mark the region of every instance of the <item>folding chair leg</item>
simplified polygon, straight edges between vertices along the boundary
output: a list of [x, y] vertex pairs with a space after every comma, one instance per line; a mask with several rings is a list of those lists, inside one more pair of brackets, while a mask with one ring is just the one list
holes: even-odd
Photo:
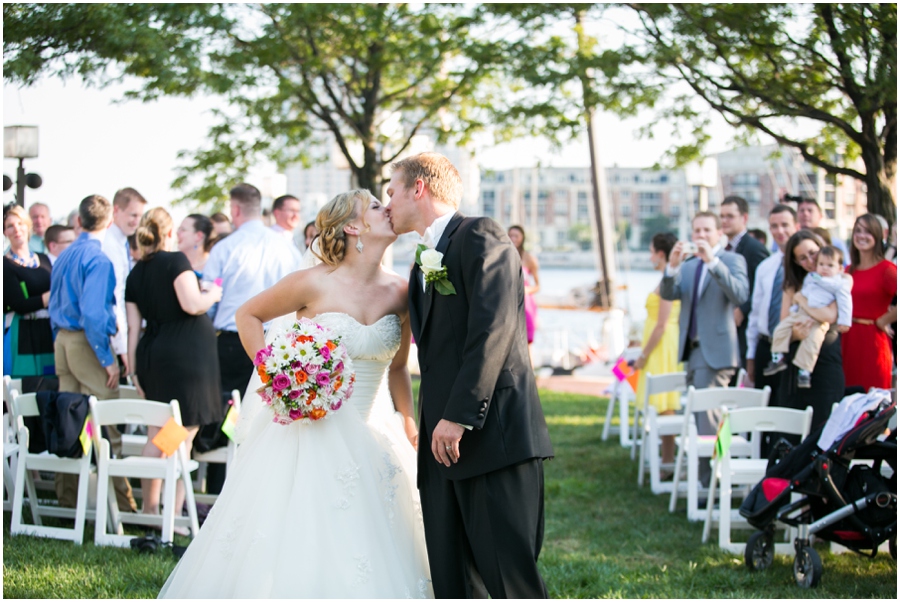
[[622, 389], [620, 389], [619, 402], [620, 426], [619, 433], [620, 445], [623, 447], [628, 447], [631, 443], [629, 435], [631, 429], [629, 427], [629, 402], [628, 397]]
[[670, 513], [675, 512], [678, 496], [681, 473], [681, 469], [684, 459], [684, 452], [683, 445], [679, 445], [678, 448], [674, 467], [673, 482], [673, 489], [670, 497], [669, 510]]
[[646, 446], [648, 447], [647, 453], [649, 466], [651, 490], [654, 494], [660, 492], [661, 486], [660, 475], [661, 469], [660, 462], [661, 464], [659, 445], [659, 438], [658, 431], [655, 427], [655, 421], [651, 421], [651, 431], [649, 437], [649, 442]]
[[109, 510], [108, 489], [109, 491], [109, 478], [105, 470], [102, 470], [98, 465], [98, 472], [96, 502], [95, 525], [95, 534], [94, 541], [97, 546], [104, 545], [108, 540], [109, 530], [114, 527], [109, 520], [110, 515]]
[[644, 479], [646, 456], [647, 438], [645, 434], [645, 428], [641, 427], [641, 440], [638, 464], [639, 469], [638, 480], [638, 486], [642, 487]]
[[[718, 478], [718, 471], [720, 466], [719, 459], [717, 458], [714, 465], [707, 500], [707, 506], [705, 516], [704, 526], [702, 538], [702, 543], [707, 543], [713, 520], [713, 501], [715, 497], [716, 486]], [[720, 494], [720, 500], [722, 497]]]
[[[162, 534], [162, 542], [172, 542], [174, 539], [174, 522], [176, 514], [175, 504], [177, 484], [175, 477], [175, 470], [173, 464], [169, 464], [163, 487]], [[180, 507], [178, 511], [180, 515]]]
[[88, 492], [90, 481], [90, 464], [86, 462], [82, 465], [82, 469], [79, 474], [79, 481], [76, 500], [76, 509], [73, 539], [76, 545], [82, 545], [87, 510]]
[[610, 433], [612, 417], [613, 417], [615, 406], [618, 400], [619, 384], [617, 381], [613, 386], [607, 409], [602, 435], [602, 441], [607, 441]]
[[181, 478], [185, 488], [185, 500], [187, 504], [189, 517], [191, 524], [191, 536], [196, 537], [199, 531], [199, 522], [196, 505], [196, 501], [193, 490], [188, 464], [187, 454], [183, 448], [179, 448], [179, 456], [181, 467]]

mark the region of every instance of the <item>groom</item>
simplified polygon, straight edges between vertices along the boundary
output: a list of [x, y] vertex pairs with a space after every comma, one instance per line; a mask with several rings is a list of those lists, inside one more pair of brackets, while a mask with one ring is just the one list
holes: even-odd
[[426, 284], [425, 273], [432, 271], [435, 254], [426, 252], [425, 272], [419, 262], [411, 272], [409, 286], [410, 320], [422, 376], [419, 400], [419, 440], [418, 478], [434, 594], [440, 598], [545, 598], [548, 592], [536, 565], [543, 538], [543, 460], [553, 454], [529, 358], [524, 311], [524, 285], [519, 255], [501, 227], [489, 218], [466, 218], [457, 211], [463, 189], [458, 171], [444, 155], [424, 152], [394, 164], [388, 189], [390, 218], [395, 233], [419, 232], [426, 246], [442, 254], [440, 262], [447, 272], [433, 272]]

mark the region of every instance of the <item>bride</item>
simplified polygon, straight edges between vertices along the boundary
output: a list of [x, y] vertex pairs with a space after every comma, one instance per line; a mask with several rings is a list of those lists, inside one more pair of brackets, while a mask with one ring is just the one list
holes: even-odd
[[323, 263], [294, 273], [244, 304], [235, 315], [241, 340], [251, 358], [265, 345], [263, 323], [288, 314], [291, 321], [305, 316], [341, 337], [352, 359], [357, 378], [351, 399], [324, 421], [279, 425], [255, 392], [261, 382], [255, 374], [250, 383], [239, 426], [243, 439], [222, 491], [204, 525], [160, 592], [160, 598], [375, 598], [432, 597], [420, 504], [415, 480], [417, 435], [407, 363], [410, 337], [406, 280], [380, 267], [384, 251], [396, 238], [383, 205], [366, 191], [356, 190], [336, 196], [317, 214], [318, 256]]

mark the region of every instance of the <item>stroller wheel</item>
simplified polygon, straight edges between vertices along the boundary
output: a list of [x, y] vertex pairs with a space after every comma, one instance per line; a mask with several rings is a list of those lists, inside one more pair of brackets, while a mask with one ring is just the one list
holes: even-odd
[[746, 545], [744, 555], [745, 563], [749, 570], [754, 571], [761, 571], [767, 569], [772, 563], [774, 559], [774, 534], [764, 531], [756, 531], [750, 537]]
[[799, 549], [794, 561], [793, 570], [796, 583], [801, 587], [808, 588], [813, 588], [817, 587], [823, 573], [822, 562], [817, 552], [812, 547], [806, 546]]

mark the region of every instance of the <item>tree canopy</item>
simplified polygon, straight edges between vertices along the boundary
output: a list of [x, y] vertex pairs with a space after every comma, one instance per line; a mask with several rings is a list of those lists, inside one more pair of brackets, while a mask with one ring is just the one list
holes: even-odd
[[4, 66], [6, 80], [28, 84], [46, 72], [63, 77], [77, 76], [101, 86], [130, 75], [141, 79], [141, 89], [131, 91], [128, 97], [150, 100], [162, 95], [190, 95], [203, 92], [224, 96], [230, 109], [218, 111], [219, 122], [209, 132], [209, 147], [182, 154], [189, 161], [174, 185], [186, 188], [194, 175], [203, 175], [202, 183], [188, 194], [195, 202], [220, 198], [230, 183], [243, 177], [253, 161], [266, 156], [280, 165], [311, 160], [311, 142], [335, 144], [349, 165], [358, 186], [380, 192], [384, 167], [409, 147], [414, 136], [429, 128], [439, 142], [452, 138], [463, 141], [484, 126], [477, 117], [478, 85], [489, 77], [498, 55], [473, 33], [480, 25], [476, 11], [443, 5], [369, 4], [208, 4], [4, 4]]
[[[631, 4], [642, 21], [646, 56], [658, 66], [660, 75], [685, 82], [695, 94], [733, 126], [767, 134], [781, 145], [797, 149], [806, 161], [831, 173], [853, 177], [867, 183], [868, 209], [894, 222], [897, 149], [897, 33], [896, 4]], [[688, 104], [680, 103], [667, 109], [681, 118], [698, 120], [697, 131], [702, 131], [706, 119]], [[854, 159], [861, 158], [865, 166], [864, 172], [851, 166]], [[798, 134], [803, 125], [815, 131]]]

